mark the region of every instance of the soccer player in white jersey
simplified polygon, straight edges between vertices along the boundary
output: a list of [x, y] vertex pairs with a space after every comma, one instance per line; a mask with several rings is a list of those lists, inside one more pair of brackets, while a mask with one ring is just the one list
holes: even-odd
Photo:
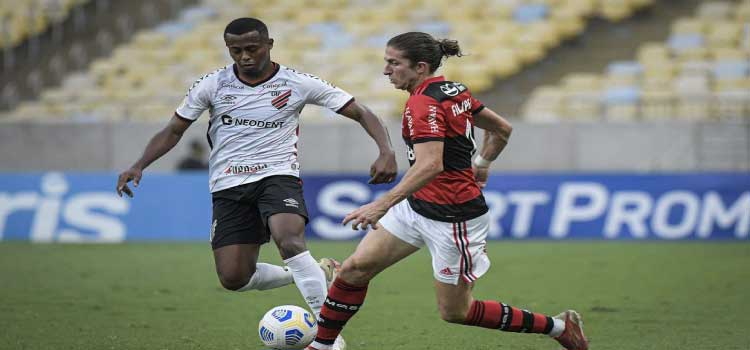
[[[275, 41], [269, 37], [267, 26], [261, 21], [253, 18], [239, 18], [228, 24], [224, 33], [225, 42], [234, 63], [202, 77], [195, 82], [167, 126], [151, 139], [141, 157], [127, 170], [120, 174], [116, 192], [134, 196], [127, 182], [138, 185], [144, 169], [175, 146], [187, 128], [205, 111], [209, 111], [208, 141], [211, 148], [209, 160], [210, 183], [213, 205], [211, 240], [219, 280], [226, 289], [237, 291], [273, 289], [294, 282], [315, 314], [319, 314], [327, 292], [325, 273], [307, 249], [304, 240], [304, 229], [308, 217], [302, 192], [296, 148], [299, 113], [307, 103], [323, 106], [360, 123], [377, 144], [380, 154], [370, 168], [371, 184], [390, 183], [395, 179], [397, 171], [395, 156], [385, 127], [380, 119], [346, 92], [315, 76], [298, 72], [272, 61], [269, 55]], [[274, 239], [287, 268], [257, 262], [260, 246]], [[321, 265], [329, 274], [333, 268], [331, 260], [322, 260]]]

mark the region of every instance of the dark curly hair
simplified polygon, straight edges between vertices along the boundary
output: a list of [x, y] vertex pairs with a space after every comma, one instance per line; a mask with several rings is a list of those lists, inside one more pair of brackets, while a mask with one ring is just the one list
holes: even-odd
[[443, 58], [453, 56], [461, 57], [463, 54], [457, 41], [456, 40], [444, 39], [438, 40], [434, 38], [429, 34], [421, 32], [408, 32], [395, 36], [388, 41], [387, 45], [396, 49], [402, 52], [405, 58], [409, 59], [413, 65], [419, 62], [425, 62], [429, 64], [430, 68], [430, 73], [434, 73], [441, 65]]

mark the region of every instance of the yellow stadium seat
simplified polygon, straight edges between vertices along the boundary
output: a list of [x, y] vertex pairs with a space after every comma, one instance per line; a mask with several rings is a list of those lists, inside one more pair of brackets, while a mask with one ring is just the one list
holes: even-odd
[[509, 48], [497, 47], [489, 50], [484, 66], [490, 70], [493, 74], [499, 78], [504, 78], [512, 75], [520, 71], [522, 66], [520, 59], [517, 57], [515, 52]]
[[582, 90], [565, 88], [565, 99], [563, 108], [565, 112], [565, 117], [573, 117], [578, 120], [598, 120], [602, 117], [603, 113], [601, 101], [601, 94], [599, 91], [591, 90]]
[[526, 28], [527, 34], [536, 38], [539, 42], [543, 43], [545, 49], [550, 49], [559, 45], [561, 41], [561, 32], [553, 23], [549, 22], [540, 22], [532, 24]]
[[643, 44], [639, 48], [637, 54], [637, 58], [639, 62], [644, 63], [655, 61], [670, 61], [670, 52], [668, 48], [662, 43], [656, 43], [652, 42]]
[[696, 14], [698, 18], [708, 19], [713, 21], [718, 20], [723, 20], [730, 17], [732, 10], [732, 3], [728, 1], [709, 1], [700, 4]]
[[689, 48], [674, 52], [674, 57], [679, 61], [683, 61], [683, 62], [687, 61], [704, 60], [709, 57], [709, 47], [692, 47], [694, 48]]
[[624, 19], [628, 17], [633, 13], [634, 9], [630, 1], [626, 0], [600, 0], [600, 4], [599, 11], [604, 17], [611, 21], [619, 21]]
[[641, 107], [640, 114], [643, 119], [652, 120], [672, 118], [674, 117], [674, 111], [675, 95], [672, 91], [663, 89], [649, 90], [642, 90], [641, 101]]
[[514, 50], [516, 57], [519, 57], [522, 63], [527, 65], [538, 61], [542, 59], [546, 53], [543, 42], [536, 41], [536, 38], [528, 37], [529, 36], [520, 38], [517, 48]]
[[622, 104], [606, 105], [604, 108], [604, 113], [605, 119], [609, 121], [620, 122], [628, 122], [636, 120], [638, 117], [639, 112], [639, 108], [637, 103], [630, 103], [626, 104]]
[[732, 79], [715, 79], [713, 82], [713, 87], [715, 91], [724, 91], [747, 90], [750, 94], [750, 78], [746, 77], [742, 78], [738, 78], [740, 77]]
[[563, 88], [570, 89], [589, 90], [593, 91], [597, 90], [601, 88], [601, 78], [597, 74], [577, 73], [573, 73], [565, 76], [562, 81]]
[[695, 18], [689, 17], [691, 18], [681, 18], [671, 23], [671, 34], [701, 34], [705, 31], [706, 27], [706, 23], [701, 19]]
[[551, 20], [558, 29], [562, 39], [566, 39], [571, 38], [581, 33], [585, 27], [584, 16], [576, 7], [565, 7], [558, 10], [553, 10]]
[[557, 87], [553, 86], [541, 86], [534, 91], [529, 99], [522, 108], [522, 113], [525, 120], [536, 122], [553, 122], [558, 121], [563, 113], [561, 110], [565, 97], [565, 93]]
[[718, 21], [711, 24], [707, 34], [708, 44], [714, 47], [736, 47], [739, 41], [741, 32], [743, 28], [740, 24], [731, 22], [718, 22]]
[[735, 60], [739, 61], [746, 60], [750, 60], [750, 52], [741, 50], [742, 49], [736, 48], [718, 47], [720, 48], [712, 48], [710, 52], [711, 58], [718, 61], [721, 60]]

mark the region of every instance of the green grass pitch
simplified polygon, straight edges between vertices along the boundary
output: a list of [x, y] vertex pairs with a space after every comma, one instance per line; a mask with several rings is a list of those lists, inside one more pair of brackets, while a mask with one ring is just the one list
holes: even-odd
[[[256, 333], [258, 320], [266, 310], [278, 304], [304, 304], [294, 285], [265, 292], [232, 293], [221, 289], [215, 276], [211, 252], [208, 244], [39, 245], [4, 243], [0, 245], [0, 349], [223, 349], [263, 349]], [[487, 275], [479, 280], [474, 295], [481, 299], [495, 299], [537, 312], [555, 314], [570, 307], [582, 312], [592, 349], [723, 349], [750, 349], [750, 243], [727, 243], [499, 242], [487, 246], [493, 265]], [[425, 249], [377, 277], [372, 283], [364, 307], [349, 324], [344, 333], [351, 350], [410, 349], [558, 349], [557, 343], [538, 335], [516, 334], [447, 324], [438, 319], [428, 253]], [[331, 256], [342, 260], [354, 249], [355, 242], [333, 243], [311, 242], [310, 247], [316, 257]], [[280, 262], [274, 245], [266, 245], [261, 256], [263, 261]]]

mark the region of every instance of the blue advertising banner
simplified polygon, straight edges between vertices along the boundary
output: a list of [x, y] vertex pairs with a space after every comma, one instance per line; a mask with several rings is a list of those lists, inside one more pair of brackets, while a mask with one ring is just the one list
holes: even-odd
[[[647, 240], [747, 240], [750, 235], [750, 173], [701, 173], [648, 175], [626, 174], [517, 174], [492, 176], [484, 193], [490, 209], [490, 239], [520, 240], [525, 239]], [[160, 174], [147, 173], [136, 191], [135, 198], [118, 197], [114, 191], [116, 173], [62, 173], [52, 172], [29, 174], [0, 174], [0, 240], [28, 240], [36, 242], [98, 242], [195, 240], [208, 242], [211, 217], [211, 201], [205, 173]], [[336, 240], [357, 239], [365, 233], [339, 224], [346, 214], [386, 192], [391, 186], [368, 186], [366, 176], [304, 175], [304, 189], [310, 220], [307, 230], [307, 237]]]

